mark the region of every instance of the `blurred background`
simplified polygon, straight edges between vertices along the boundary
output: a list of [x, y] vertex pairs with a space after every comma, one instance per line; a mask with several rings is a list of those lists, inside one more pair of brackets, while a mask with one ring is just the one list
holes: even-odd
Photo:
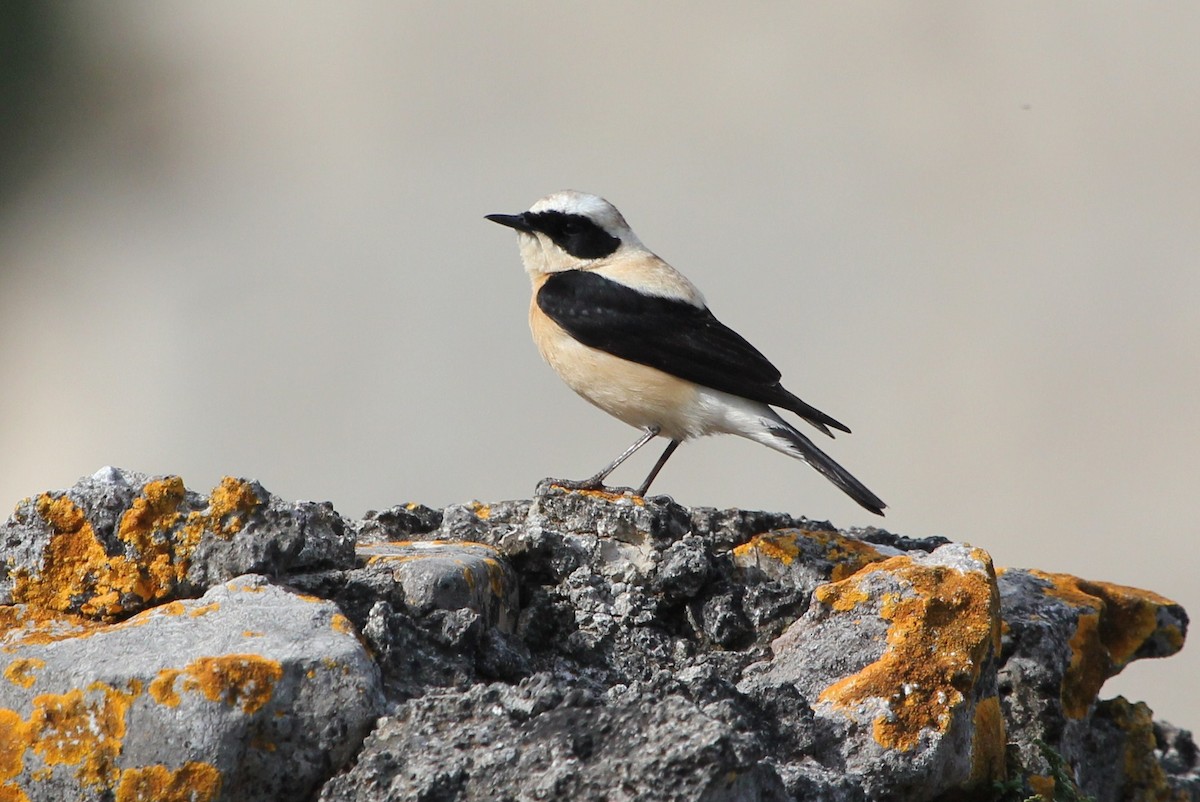
[[[0, 16], [0, 504], [71, 483], [105, 465], [180, 476], [204, 493], [224, 474], [253, 477], [284, 498], [328, 500], [349, 517], [410, 500], [432, 505], [529, 496], [542, 476], [588, 476], [632, 441], [636, 433], [579, 400], [541, 363], [527, 333], [528, 288], [513, 233], [482, 220], [484, 213], [522, 211], [547, 192], [567, 187], [603, 194], [621, 209], [645, 243], [694, 279], [719, 317], [747, 336], [783, 370], [787, 387], [854, 428], [827, 448], [891, 505], [883, 522], [861, 510], [812, 470], [748, 441], [723, 437], [686, 445], [654, 487], [685, 504], [771, 509], [918, 536], [939, 534], [989, 549], [998, 565], [1035, 567], [1153, 589], [1200, 613], [1194, 514], [1200, 458], [1200, 5], [1115, 3], [595, 3], [7, 2]], [[1136, 663], [1107, 685], [1185, 727], [1200, 727], [1200, 647], [1172, 659]], [[659, 452], [652, 448], [612, 478], [636, 485]]]

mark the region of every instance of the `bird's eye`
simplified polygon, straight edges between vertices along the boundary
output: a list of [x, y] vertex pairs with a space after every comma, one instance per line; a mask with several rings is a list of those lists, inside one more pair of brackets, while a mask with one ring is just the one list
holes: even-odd
[[580, 233], [582, 227], [578, 221], [568, 219], [563, 224], [563, 232], [568, 235], [574, 235]]

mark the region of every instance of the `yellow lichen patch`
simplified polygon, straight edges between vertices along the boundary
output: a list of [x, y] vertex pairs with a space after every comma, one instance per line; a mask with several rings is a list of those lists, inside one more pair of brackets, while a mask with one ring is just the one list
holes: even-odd
[[869, 593], [860, 587], [858, 583], [848, 580], [844, 580], [836, 582], [824, 584], [817, 587], [813, 593], [817, 601], [839, 612], [846, 612], [852, 609], [857, 605], [866, 601], [870, 598]]
[[31, 724], [20, 716], [16, 711], [9, 709], [0, 709], [0, 782], [13, 779], [22, 771], [24, 764], [24, 752], [31, 742]]
[[220, 603], [215, 602], [197, 607], [193, 609], [188, 613], [189, 617], [195, 618], [203, 616], [220, 609]]
[[193, 511], [189, 513], [177, 536], [177, 548], [183, 555], [180, 564], [184, 574], [187, 569], [188, 558], [200, 541], [206, 530], [223, 539], [230, 539], [244, 527], [246, 516], [262, 503], [249, 483], [228, 476], [209, 494], [209, 503], [205, 512]]
[[75, 689], [63, 694], [44, 694], [33, 698], [33, 710], [29, 719], [31, 748], [41, 756], [47, 767], [58, 765], [79, 766], [76, 775], [83, 786], [111, 787], [118, 772], [115, 762], [120, 753], [126, 732], [127, 715], [133, 696], [96, 681], [85, 690]]
[[883, 560], [884, 556], [871, 544], [835, 533], [823, 532], [810, 532], [806, 531], [806, 536], [818, 539], [826, 545], [825, 557], [834, 563], [831, 580], [839, 581], [856, 573], [869, 564]]
[[182, 480], [177, 476], [145, 483], [140, 494], [122, 516], [117, 527], [117, 537], [127, 544], [142, 570], [142, 580], [133, 590], [143, 599], [161, 598], [180, 576], [175, 563], [171, 529], [181, 517], [178, 507], [183, 501], [186, 493]]
[[832, 564], [830, 580], [839, 581], [856, 573], [868, 564], [882, 560], [884, 556], [872, 544], [833, 532], [803, 529], [784, 529], [755, 535], [751, 540], [734, 548], [733, 552], [735, 559], [743, 563], [756, 563], [763, 558], [788, 566], [804, 552]]
[[0, 636], [4, 635], [10, 631], [24, 625], [26, 617], [22, 608], [15, 605], [0, 605]]
[[780, 562], [789, 566], [799, 553], [796, 533], [765, 533], [754, 536], [747, 542], [738, 546], [733, 549], [734, 557], [740, 560], [748, 560], [763, 557]]
[[470, 506], [475, 516], [482, 520], [486, 520], [490, 518], [491, 514], [491, 510], [490, 506], [477, 501], [470, 504]]
[[209, 802], [218, 796], [222, 783], [220, 771], [212, 764], [188, 761], [178, 769], [172, 770], [162, 765], [157, 765], [128, 769], [121, 772], [115, 795], [115, 802]]
[[976, 783], [1003, 779], [1006, 773], [1006, 730], [998, 696], [990, 696], [979, 701], [975, 706], [971, 758], [971, 782]]
[[41, 494], [35, 502], [35, 511], [50, 527], [52, 533], [43, 553], [41, 572], [15, 571], [14, 600], [58, 611], [77, 610], [88, 616], [110, 620], [124, 612], [129, 596], [150, 602], [164, 598], [172, 592], [184, 569], [176, 562], [176, 546], [171, 539], [171, 528], [180, 518], [178, 508], [185, 494], [181, 480], [173, 477], [146, 483], [142, 493], [124, 513], [115, 530], [127, 553], [109, 555], [80, 508], [66, 495]]
[[0, 802], [29, 802], [29, 798], [20, 787], [10, 783], [0, 783]]
[[552, 487], [562, 490], [567, 493], [575, 493], [589, 497], [611, 502], [618, 502], [624, 500], [630, 501], [637, 506], [644, 506], [644, 498], [630, 493], [617, 493], [601, 489], [579, 489], [571, 488], [556, 484], [551, 484]]
[[23, 645], [43, 645], [72, 638], [85, 637], [99, 629], [98, 625], [79, 616], [47, 610], [32, 606], [3, 606], [0, 610], [0, 651], [13, 654]]
[[331, 619], [331, 626], [335, 631], [343, 634], [354, 633], [354, 629], [353, 625], [347, 617], [339, 613], [335, 613]]
[[15, 571], [13, 598], [16, 603], [26, 603], [47, 609], [64, 612], [71, 609], [74, 598], [78, 596], [111, 598], [113, 573], [121, 558], [116, 558], [111, 562], [82, 511], [65, 494], [57, 498], [46, 492], [35, 501], [36, 512], [50, 526], [52, 533], [43, 555], [44, 570], [36, 575], [23, 569]]
[[279, 662], [253, 654], [235, 654], [216, 657], [202, 657], [187, 666], [184, 671], [188, 676], [183, 685], [186, 690], [199, 690], [211, 701], [219, 701], [231, 706], [240, 706], [245, 714], [254, 714], [271, 699], [275, 685], [282, 676], [282, 667]]
[[181, 672], [179, 669], [165, 668], [158, 672], [156, 676], [151, 682], [149, 688], [149, 694], [158, 704], [170, 707], [175, 707], [179, 705], [181, 700], [174, 687], [175, 682]]
[[1065, 715], [1071, 718], [1079, 719], [1086, 715], [1107, 676], [1108, 660], [1099, 637], [1100, 615], [1094, 612], [1087, 612], [1079, 616], [1075, 633], [1070, 640], [1071, 658], [1062, 682], [1061, 698]]
[[1074, 718], [1084, 717], [1106, 679], [1119, 672], [1151, 637], [1160, 634], [1173, 653], [1183, 646], [1183, 632], [1176, 626], [1160, 627], [1158, 614], [1163, 607], [1176, 606], [1172, 601], [1153, 592], [1109, 583], [1087, 581], [1070, 575], [1030, 570], [1030, 574], [1047, 582], [1046, 594], [1080, 610], [1076, 631], [1070, 642], [1072, 657], [1063, 681], [1062, 698], [1066, 714]]
[[173, 616], [182, 616], [186, 611], [186, 607], [182, 602], [177, 600], [158, 606], [156, 610], [158, 614]]
[[242, 635], [244, 637], [262, 637], [265, 633], [261, 631], [247, 630], [243, 630]]
[[[882, 602], [879, 615], [890, 623], [884, 655], [857, 673], [833, 683], [821, 693], [819, 699], [842, 709], [852, 709], [869, 699], [882, 699], [889, 712], [876, 718], [873, 724], [874, 738], [884, 747], [908, 751], [917, 745], [922, 728], [934, 728], [943, 733], [950, 724], [952, 712], [973, 688], [992, 646], [992, 635], [1000, 606], [995, 584], [984, 571], [962, 572], [950, 567], [921, 565], [906, 556], [896, 556], [877, 564], [867, 573], [885, 572], [898, 580], [909, 589]], [[839, 590], [826, 590], [827, 597], [839, 595]]]
[[235, 478], [226, 476], [222, 480], [220, 485], [212, 491], [209, 498], [210, 502], [206, 517], [209, 528], [219, 536], [226, 538], [233, 537], [244, 525], [246, 516], [262, 503], [252, 486], [248, 483]]
[[33, 685], [36, 678], [32, 672], [42, 669], [45, 665], [45, 661], [37, 658], [20, 658], [10, 662], [4, 672], [4, 677], [14, 684], [27, 689]]
[[[1032, 570], [1028, 573], [1051, 583], [1046, 593], [1076, 607], [1093, 607], [1101, 612], [1100, 637], [1111, 656], [1116, 668], [1123, 667], [1152, 634], [1159, 630], [1158, 615], [1161, 608], [1178, 606], [1175, 602], [1151, 591], [1111, 583], [1087, 581], [1070, 575]], [[1175, 651], [1183, 645], [1183, 633], [1176, 627], [1169, 627], [1162, 632]]]

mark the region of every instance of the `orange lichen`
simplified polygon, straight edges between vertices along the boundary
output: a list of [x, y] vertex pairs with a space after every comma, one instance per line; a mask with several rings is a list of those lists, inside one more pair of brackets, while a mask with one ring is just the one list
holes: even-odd
[[246, 516], [262, 503], [251, 484], [227, 475], [210, 494], [208, 510], [204, 516], [207, 527], [220, 537], [228, 539], [241, 530], [244, 525]]
[[161, 764], [123, 770], [115, 791], [115, 802], [208, 802], [218, 797], [222, 783], [222, 778], [219, 770], [211, 764], [189, 761], [178, 769], [172, 770]]
[[733, 553], [736, 558], [746, 560], [750, 559], [752, 554], [756, 558], [760, 556], [778, 561], [789, 566], [800, 552], [797, 542], [797, 533], [767, 533], [756, 535], [749, 541], [734, 548]]
[[179, 705], [181, 700], [174, 687], [175, 682], [181, 672], [181, 669], [165, 668], [158, 672], [156, 676], [151, 682], [148, 690], [149, 694], [158, 704], [170, 707], [175, 707]]
[[814, 595], [817, 601], [839, 612], [846, 612], [852, 609], [857, 605], [870, 600], [870, 594], [855, 583], [840, 581], [819, 586], [814, 590]]
[[885, 558], [873, 545], [857, 539], [825, 530], [783, 529], [759, 534], [733, 549], [734, 558], [743, 563], [755, 563], [764, 558], [787, 566], [803, 554], [811, 554], [813, 558], [831, 563], [830, 578], [834, 581], [839, 581], [853, 575], [867, 565]]
[[[880, 617], [890, 622], [885, 653], [865, 668], [828, 686], [818, 698], [842, 709], [852, 709], [869, 699], [882, 699], [889, 711], [875, 719], [873, 726], [874, 737], [882, 746], [906, 751], [916, 747], [922, 728], [948, 729], [952, 714], [973, 688], [991, 649], [1000, 605], [995, 583], [989, 574], [981, 571], [962, 572], [951, 567], [919, 565], [906, 555], [885, 560], [841, 583], [859, 584], [876, 572], [888, 573], [909, 589], [885, 599], [880, 603]], [[854, 590], [818, 590], [818, 598], [840, 599], [854, 595]]]
[[643, 497], [630, 493], [618, 493], [602, 489], [580, 489], [572, 488], [557, 484], [552, 484], [551, 487], [561, 490], [567, 493], [575, 493], [589, 497], [611, 502], [618, 502], [623, 500], [627, 500], [638, 506], [644, 506], [645, 502]]
[[52, 533], [44, 552], [44, 570], [38, 575], [22, 569], [15, 571], [13, 601], [64, 612], [71, 610], [75, 596], [86, 596], [91, 600], [85, 604], [101, 614], [120, 611], [107, 605], [117, 601], [114, 583], [125, 589], [133, 585], [124, 557], [109, 558], [81, 509], [65, 495], [56, 497], [44, 492], [34, 503], [39, 516], [51, 527]]
[[857, 539], [827, 532], [811, 532], [807, 535], [827, 545], [826, 558], [834, 562], [833, 572], [831, 577], [832, 581], [839, 581], [853, 575], [867, 565], [883, 560], [884, 556], [873, 545]]
[[45, 665], [45, 661], [37, 658], [20, 658], [10, 662], [4, 673], [4, 677], [14, 684], [27, 689], [33, 686], [36, 678], [32, 672], [42, 669]]
[[339, 613], [335, 613], [331, 619], [331, 627], [337, 632], [346, 634], [355, 632], [353, 625], [347, 617]]
[[1172, 601], [1150, 591], [1108, 583], [1087, 581], [1070, 575], [1030, 570], [1029, 574], [1047, 582], [1046, 594], [1080, 610], [1076, 631], [1070, 642], [1071, 659], [1064, 677], [1061, 694], [1065, 714], [1073, 718], [1080, 718], [1086, 715], [1105, 680], [1117, 674], [1149, 639], [1160, 633], [1173, 654], [1183, 645], [1183, 632], [1176, 626], [1159, 627], [1159, 612], [1163, 607], [1176, 605]]
[[119, 519], [115, 532], [124, 552], [110, 555], [81, 509], [65, 494], [44, 493], [34, 501], [35, 511], [52, 530], [44, 550], [41, 570], [15, 569], [13, 600], [60, 612], [75, 611], [107, 622], [123, 614], [132, 602], [136, 608], [168, 598], [187, 574], [192, 553], [206, 530], [228, 539], [243, 526], [242, 516], [261, 502], [249, 484], [228, 477], [212, 492], [206, 512], [189, 512], [185, 520], [179, 509], [187, 494], [178, 476], [148, 482]]
[[12, 709], [0, 709], [0, 782], [13, 779], [22, 771], [24, 764], [24, 753], [31, 740], [31, 725]]
[[220, 609], [220, 602], [215, 602], [197, 607], [191, 610], [188, 614], [188, 616], [194, 618], [203, 616]]
[[1070, 640], [1071, 658], [1062, 681], [1061, 696], [1064, 714], [1071, 718], [1079, 719], [1086, 715], [1108, 675], [1108, 661], [1099, 637], [1100, 614], [1087, 611], [1079, 616], [1075, 633]]
[[100, 629], [95, 623], [81, 617], [30, 606], [0, 606], [0, 643], [0, 652], [15, 653], [22, 645], [43, 645], [63, 640], [86, 636]]
[[475, 516], [482, 520], [486, 520], [490, 518], [491, 514], [491, 510], [490, 506], [477, 501], [470, 504], [470, 506]]
[[117, 537], [129, 547], [128, 552], [133, 555], [140, 568], [138, 580], [132, 591], [144, 600], [161, 598], [179, 578], [171, 535], [171, 530], [181, 517], [179, 506], [184, 501], [186, 493], [182, 480], [176, 476], [145, 483], [139, 496], [123, 514], [117, 526]]
[[29, 798], [21, 788], [15, 785], [8, 783], [0, 783], [0, 802], [29, 802]]
[[111, 787], [117, 776], [116, 759], [120, 754], [126, 731], [126, 719], [133, 697], [103, 683], [93, 682], [86, 690], [74, 689], [63, 694], [44, 694], [33, 698], [33, 710], [29, 720], [30, 746], [41, 757], [48, 768], [57, 765], [79, 766], [76, 776], [84, 786]]
[[998, 696], [989, 696], [979, 701], [975, 706], [971, 758], [971, 783], [977, 783], [1003, 779], [1006, 773], [1006, 729]]
[[282, 667], [279, 662], [253, 654], [234, 654], [215, 657], [202, 657], [187, 666], [185, 672], [189, 675], [182, 685], [186, 691], [199, 690], [211, 701], [219, 701], [230, 706], [240, 706], [244, 713], [253, 714], [263, 707], [272, 697], [275, 685], [282, 676]]

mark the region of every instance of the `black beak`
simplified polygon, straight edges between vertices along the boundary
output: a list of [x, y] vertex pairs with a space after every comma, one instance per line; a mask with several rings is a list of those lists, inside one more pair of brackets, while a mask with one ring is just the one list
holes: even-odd
[[495, 214], [486, 215], [485, 219], [516, 230], [521, 232], [532, 233], [533, 229], [529, 224], [526, 219], [525, 213], [515, 215]]

